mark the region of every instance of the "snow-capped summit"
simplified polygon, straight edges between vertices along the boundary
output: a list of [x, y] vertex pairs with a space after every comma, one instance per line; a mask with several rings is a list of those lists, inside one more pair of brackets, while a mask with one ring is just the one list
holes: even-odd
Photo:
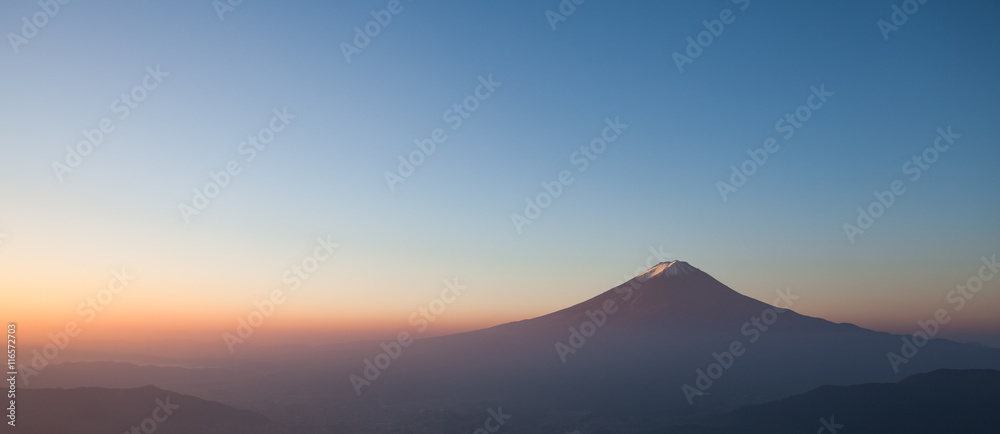
[[638, 276], [637, 277], [640, 281], [644, 281], [654, 277], [662, 275], [669, 276], [674, 276], [691, 273], [699, 270], [698, 269], [683, 261], [679, 261], [675, 260], [670, 262], [662, 262], [651, 268]]

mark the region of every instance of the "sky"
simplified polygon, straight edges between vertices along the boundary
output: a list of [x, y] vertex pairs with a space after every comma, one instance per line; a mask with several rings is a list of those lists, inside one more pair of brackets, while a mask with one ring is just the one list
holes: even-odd
[[[732, 1], [680, 2], [519, 1], [495, 2], [288, 2], [183, 0], [170, 2], [70, 2], [57, 8], [32, 1], [3, 2], [0, 23], [7, 44], [0, 51], [0, 289], [0, 317], [20, 324], [23, 338], [41, 340], [73, 320], [83, 327], [82, 339], [218, 339], [278, 289], [285, 297], [259, 329], [260, 342], [282, 341], [293, 335], [308, 344], [385, 335], [411, 328], [410, 315], [439, 298], [448, 283], [466, 288], [430, 325], [428, 335], [473, 329], [541, 315], [594, 296], [662, 259], [683, 259], [746, 295], [768, 301], [776, 288], [792, 288], [801, 313], [906, 334], [940, 308], [953, 309], [947, 294], [974, 277], [984, 261], [1000, 253], [998, 178], [999, 31], [993, 22], [1000, 5], [989, 1], [927, 2], [891, 31], [893, 1], [846, 2]], [[942, 332], [947, 336], [1000, 343], [998, 279], [986, 282]], [[895, 181], [903, 190], [863, 233], [844, 231]], [[85, 304], [125, 269], [128, 283], [97, 308]], [[69, 150], [88, 140], [100, 143], [79, 161], [67, 162]], [[940, 129], [951, 132], [948, 150], [931, 152]], [[557, 192], [536, 215], [525, 208], [548, 191]], [[735, 187], [731, 166], [756, 168]], [[772, 140], [765, 163], [744, 163], [756, 152]], [[434, 152], [424, 152], [416, 143], [436, 136]], [[411, 174], [399, 157], [420, 159]], [[934, 156], [930, 164], [911, 162], [916, 155]], [[214, 197], [198, 202], [195, 189]], [[367, 25], [374, 37], [357, 37]], [[313, 269], [305, 279], [295, 266]]]

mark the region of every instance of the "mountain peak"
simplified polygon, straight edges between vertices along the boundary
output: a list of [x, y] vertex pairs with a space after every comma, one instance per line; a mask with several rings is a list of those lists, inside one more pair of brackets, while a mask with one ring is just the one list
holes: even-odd
[[675, 260], [676, 261], [665, 262], [661, 262], [638, 276], [637, 277], [641, 282], [657, 276], [674, 276], [692, 273], [700, 270], [683, 261]]

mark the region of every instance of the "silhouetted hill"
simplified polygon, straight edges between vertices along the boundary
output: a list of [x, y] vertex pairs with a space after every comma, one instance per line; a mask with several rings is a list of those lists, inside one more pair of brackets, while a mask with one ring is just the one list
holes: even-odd
[[[771, 403], [740, 408], [725, 416], [705, 418], [704, 427], [689, 427], [668, 432], [691, 433], [762, 433], [773, 434], [815, 432], [826, 425], [843, 425], [837, 432], [850, 433], [934, 433], [993, 434], [1000, 431], [1000, 370], [938, 370], [930, 373], [913, 375], [897, 383], [882, 383], [847, 386], [824, 386], [806, 393]], [[820, 432], [830, 433], [830, 428]]]
[[132, 426], [139, 428], [139, 432], [155, 432], [159, 434], [243, 434], [264, 433], [269, 423], [266, 418], [254, 412], [235, 409], [226, 405], [168, 391], [151, 386], [130, 389], [81, 388], [69, 389], [24, 389], [19, 392], [17, 425], [13, 432], [28, 434], [53, 434], [58, 433], [91, 434], [125, 433], [132, 432]]
[[[598, 424], [608, 432], [653, 432], [705, 414], [723, 414], [743, 406], [778, 400], [823, 386], [895, 382], [909, 375], [941, 369], [1000, 369], [1000, 349], [933, 338], [896, 373], [887, 359], [888, 351], [900, 352], [902, 336], [868, 330], [849, 324], [839, 324], [774, 307], [795, 300], [795, 291], [783, 301], [776, 294], [770, 304], [743, 295], [686, 262], [676, 261], [657, 265], [642, 275], [574, 306], [539, 317], [470, 332], [413, 341], [404, 348], [392, 340], [344, 344], [262, 355], [240, 355], [219, 361], [220, 371], [149, 367], [118, 369], [111, 365], [67, 364], [51, 366], [31, 383], [57, 387], [65, 384], [126, 387], [150, 378], [150, 383], [258, 412], [285, 426], [309, 427], [314, 432], [441, 432], [473, 426], [487, 409], [501, 406], [515, 416], [504, 428], [505, 432], [558, 432]], [[369, 429], [374, 421], [380, 421], [378, 430]]]
[[[572, 307], [540, 317], [477, 331], [417, 341], [404, 351], [362, 394], [387, 402], [454, 397], [491, 397], [525, 405], [525, 410], [544, 408], [562, 411], [599, 411], [606, 414], [659, 418], [727, 411], [743, 406], [783, 398], [821, 386], [897, 381], [907, 375], [943, 368], [1000, 368], [1000, 350], [938, 339], [930, 342], [896, 374], [886, 358], [889, 351], [899, 352], [902, 337], [801, 315], [790, 309], [776, 315], [772, 305], [742, 295], [688, 263], [677, 261], [658, 265], [637, 278]], [[688, 399], [681, 386], [695, 387], [701, 372], [706, 372], [719, 354], [729, 351], [734, 342], [739, 343], [744, 354], [734, 358], [705, 391]], [[763, 327], [751, 324], [767, 315], [772, 322]], [[348, 383], [340, 388], [345, 398], [354, 398]], [[603, 324], [585, 333], [586, 322]], [[360, 374], [360, 362], [353, 373]], [[368, 359], [377, 353], [375, 346]]]

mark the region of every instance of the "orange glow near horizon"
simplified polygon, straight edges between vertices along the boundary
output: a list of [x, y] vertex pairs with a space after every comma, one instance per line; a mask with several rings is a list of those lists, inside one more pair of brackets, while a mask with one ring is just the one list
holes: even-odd
[[[99, 266], [87, 260], [75, 265], [68, 259], [58, 259], [65, 251], [52, 258], [53, 272], [30, 266], [24, 258], [6, 258], [15, 265], [0, 287], [5, 296], [0, 318], [18, 323], [18, 337], [26, 346], [50, 342], [49, 334], [64, 332], [68, 322], [74, 322], [80, 330], [73, 347], [84, 348], [87, 342], [185, 340], [219, 343], [224, 332], [235, 332], [241, 318], [245, 319], [277, 289], [285, 297], [246, 342], [263, 345], [290, 343], [315, 345], [358, 340], [383, 339], [419, 327], [409, 321], [412, 314], [440, 299], [448, 281], [457, 277], [406, 264], [387, 272], [363, 254], [357, 256], [341, 255], [295, 289], [281, 280], [288, 261], [265, 267], [247, 266], [247, 262], [221, 261], [176, 268], [172, 262], [153, 261], [145, 267], [125, 266], [131, 280], [121, 289], [113, 284], [122, 267]], [[899, 275], [894, 269], [876, 277], [861, 275], [825, 280], [828, 268], [798, 269], [784, 278], [802, 296], [791, 309], [803, 314], [891, 333], [912, 333], [918, 320], [932, 317], [936, 309], [948, 308], [953, 319], [941, 333], [990, 333], [1000, 329], [994, 306], [1000, 305], [1000, 293], [985, 288], [958, 313], [944, 297], [968, 272], [964, 263], [946, 275]], [[474, 330], [544, 315], [589, 299], [614, 286], [622, 278], [622, 270], [597, 273], [597, 279], [564, 271], [579, 266], [572, 263], [560, 269], [537, 268], [518, 272], [473, 269], [456, 279], [467, 287], [417, 338]], [[739, 292], [769, 303], [774, 299], [772, 281], [753, 269], [704, 267], [706, 271]], [[874, 284], [882, 291], [868, 291]], [[283, 252], [282, 257], [296, 257]]]
[[[163, 309], [162, 305], [157, 309], [117, 311], [110, 308], [100, 313], [88, 324], [87, 317], [76, 314], [74, 310], [60, 311], [38, 309], [35, 313], [17, 321], [19, 341], [25, 345], [42, 345], [51, 342], [50, 334], [63, 333], [72, 322], [80, 332], [73, 339], [74, 349], [85, 349], [95, 342], [141, 342], [168, 340], [187, 340], [207, 342], [221, 342], [223, 332], [235, 333], [239, 318], [246, 318], [250, 309], [201, 310]], [[419, 338], [469, 331], [543, 315], [549, 311], [531, 313], [514, 309], [502, 312], [474, 311], [451, 312], [427, 323], [428, 328], [420, 334], [417, 329], [424, 321], [418, 318], [412, 323], [409, 316], [417, 310], [402, 313], [349, 310], [321, 314], [286, 305], [279, 308], [259, 326], [254, 328], [254, 336], [247, 341], [260, 345], [289, 344], [319, 345], [349, 341], [386, 339], [401, 331], [409, 331]], [[916, 331], [916, 320], [925, 318], [894, 316], [875, 316], [878, 306], [848, 309], [835, 303], [817, 308], [805, 304], [792, 308], [803, 314], [820, 317], [836, 322], [847, 322], [875, 330], [904, 334]], [[1000, 328], [1000, 324], [986, 302], [980, 306], [970, 303], [962, 312], [950, 312], [952, 319], [943, 329], [943, 334], [988, 332]], [[934, 309], [927, 307], [928, 316], [933, 315]]]
[[[220, 341], [223, 333], [234, 333], [239, 323], [235, 314], [227, 317], [194, 314], [189, 312], [176, 314], [162, 311], [148, 311], [101, 315], [88, 324], [86, 316], [66, 315], [44, 317], [34, 316], [29, 319], [17, 321], [19, 342], [26, 345], [42, 345], [51, 341], [50, 334], [77, 331], [74, 342], [84, 343], [90, 341], [144, 341], [171, 340]], [[350, 315], [330, 315], [335, 318], [325, 318], [317, 316], [299, 317], [276, 313], [254, 329], [254, 337], [249, 341], [259, 344], [276, 344], [292, 342], [299, 344], [316, 345], [357, 340], [377, 339], [392, 336], [401, 331], [409, 331], [420, 337], [426, 337], [463, 332], [490, 327], [525, 318], [508, 314], [454, 315], [427, 322], [427, 328], [421, 333], [416, 333], [423, 322], [418, 316], [412, 324], [407, 316], [399, 317], [354, 312]]]

